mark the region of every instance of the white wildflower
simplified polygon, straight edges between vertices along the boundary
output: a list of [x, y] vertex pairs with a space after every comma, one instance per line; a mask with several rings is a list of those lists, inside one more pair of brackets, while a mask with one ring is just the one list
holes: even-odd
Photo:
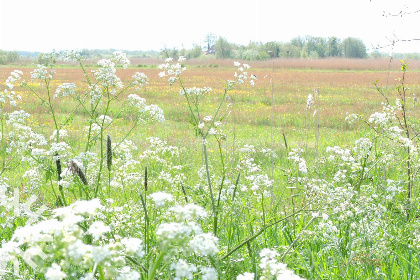
[[244, 274], [241, 274], [237, 276], [236, 280], [254, 280], [255, 276], [254, 273], [245, 272]]
[[60, 97], [64, 97], [70, 95], [74, 95], [75, 93], [76, 85], [73, 83], [63, 83], [63, 84], [58, 86], [55, 93], [54, 98]]
[[99, 239], [103, 234], [110, 231], [111, 230], [109, 226], [107, 226], [101, 221], [96, 221], [92, 223], [87, 232], [92, 235], [95, 240]]
[[216, 269], [212, 267], [201, 267], [200, 270], [202, 273], [202, 280], [218, 280], [218, 275]]
[[193, 239], [189, 242], [189, 246], [196, 254], [204, 256], [213, 255], [214, 255], [219, 252], [218, 245], [218, 238], [213, 235], [214, 234], [208, 233], [202, 233], [204, 234], [199, 234], [193, 237]]
[[175, 276], [174, 280], [181, 280], [185, 278], [188, 279], [193, 279], [193, 273], [197, 272], [197, 267], [193, 264], [189, 264], [184, 260], [180, 259], [177, 263], [172, 263], [170, 267], [171, 270], [175, 270]]
[[163, 207], [166, 203], [167, 201], [171, 201], [173, 200], [173, 196], [171, 194], [163, 192], [155, 192], [156, 193], [152, 193], [150, 196], [158, 208], [159, 207]]
[[127, 253], [134, 254], [138, 256], [139, 257], [143, 257], [145, 253], [143, 250], [142, 240], [138, 238], [128, 237], [124, 237], [122, 240], [121, 238], [121, 242], [125, 247]]
[[61, 268], [58, 264], [54, 263], [48, 269], [44, 276], [48, 280], [61, 280], [67, 277], [66, 272], [65, 274], [62, 270], [61, 272]]

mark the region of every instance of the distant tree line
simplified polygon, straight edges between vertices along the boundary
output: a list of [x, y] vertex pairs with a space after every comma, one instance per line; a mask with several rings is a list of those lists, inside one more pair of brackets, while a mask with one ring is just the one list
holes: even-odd
[[282, 42], [273, 41], [265, 43], [257, 42], [250, 42], [247, 46], [235, 44], [222, 37], [217, 38], [212, 34], [208, 34], [205, 40], [202, 48], [200, 45], [194, 45], [192, 49], [183, 49], [179, 50], [174, 48], [169, 50], [165, 49], [161, 51], [161, 56], [168, 57], [173, 57], [184, 56], [187, 58], [196, 58], [200, 56], [204, 53], [213, 54], [218, 58], [225, 58], [249, 60], [263, 60], [273, 58], [319, 58], [334, 57], [357, 58], [367, 58], [367, 52], [366, 47], [361, 39], [349, 37], [343, 40], [336, 37], [332, 37], [326, 38], [309, 36], [301, 37], [297, 37], [286, 43]]
[[0, 50], [0, 65], [2, 65], [12, 63], [18, 61], [20, 56], [19, 55], [17, 51], [6, 51]]

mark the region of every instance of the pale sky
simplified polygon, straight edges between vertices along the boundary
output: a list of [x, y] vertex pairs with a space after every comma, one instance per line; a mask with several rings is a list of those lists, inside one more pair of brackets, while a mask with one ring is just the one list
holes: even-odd
[[[191, 48], [193, 43], [202, 44], [206, 34], [211, 33], [224, 37], [230, 42], [247, 45], [251, 41], [267, 42], [272, 41], [288, 42], [294, 37], [307, 35], [326, 37], [335, 36], [342, 39], [349, 37], [357, 37], [363, 40], [368, 48], [376, 44], [387, 45], [392, 38], [403, 39], [420, 39], [420, 12], [400, 17], [384, 17], [382, 13], [399, 13], [399, 11], [414, 12], [420, 10], [420, 0], [235, 0], [117, 0], [0, 0], [0, 49], [9, 50], [45, 51], [71, 49], [90, 49], [161, 50], [165, 44], [167, 48]], [[420, 41], [396, 44], [394, 52], [420, 52]]]

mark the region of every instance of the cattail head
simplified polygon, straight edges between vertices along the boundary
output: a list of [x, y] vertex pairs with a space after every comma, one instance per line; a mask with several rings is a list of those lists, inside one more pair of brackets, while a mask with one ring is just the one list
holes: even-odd
[[76, 174], [82, 182], [84, 185], [88, 185], [88, 182], [85, 175], [83, 171], [77, 163], [77, 162], [71, 159], [68, 166], [69, 170], [73, 172], [73, 174]]
[[107, 136], [106, 146], [107, 148], [107, 167], [109, 172], [111, 171], [112, 165], [112, 145], [111, 138], [108, 134]]

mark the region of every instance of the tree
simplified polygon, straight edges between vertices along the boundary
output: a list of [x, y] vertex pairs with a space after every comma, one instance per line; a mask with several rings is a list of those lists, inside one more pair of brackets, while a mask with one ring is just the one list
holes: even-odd
[[217, 36], [213, 33], [208, 33], [210, 34], [207, 34], [204, 41], [205, 45], [206, 51], [209, 51], [216, 43]]
[[161, 55], [166, 58], [171, 58], [178, 59], [180, 54], [179, 55], [179, 50], [175, 48], [171, 49], [167, 49], [165, 44], [165, 46], [161, 51]]
[[228, 42], [225, 38], [221, 37], [219, 37], [215, 44], [216, 56], [218, 58], [231, 58], [232, 56], [232, 51], [233, 47], [231, 43]]
[[200, 56], [202, 53], [202, 49], [200, 45], [198, 45], [194, 44], [192, 49], [187, 51], [186, 54], [186, 58], [196, 58], [200, 57]]
[[326, 55], [329, 57], [336, 57], [341, 56], [340, 44], [340, 40], [337, 37], [333, 36], [328, 39], [327, 47], [327, 51]]
[[294, 45], [300, 49], [302, 49], [305, 43], [305, 39], [301, 37], [295, 37], [297, 38], [293, 38], [290, 43]]
[[280, 45], [279, 57], [294, 58], [299, 58], [301, 53], [301, 49], [297, 46], [291, 43], [284, 43]]
[[[315, 58], [321, 57], [321, 58], [326, 56], [326, 48], [327, 46], [325, 38], [319, 37], [306, 36], [305, 39], [304, 47], [303, 47], [310, 57]], [[316, 56], [315, 54], [316, 51]]]
[[361, 40], [357, 38], [349, 37], [342, 41], [342, 47], [344, 55], [347, 58], [364, 58], [367, 56], [366, 47], [362, 40]]
[[6, 64], [18, 61], [19, 60], [19, 56], [18, 52], [14, 51], [6, 51], [0, 50], [0, 64]]
[[280, 48], [280, 44], [277, 42], [272, 41], [264, 44], [263, 49], [269, 54], [271, 58], [274, 58], [279, 57]]

